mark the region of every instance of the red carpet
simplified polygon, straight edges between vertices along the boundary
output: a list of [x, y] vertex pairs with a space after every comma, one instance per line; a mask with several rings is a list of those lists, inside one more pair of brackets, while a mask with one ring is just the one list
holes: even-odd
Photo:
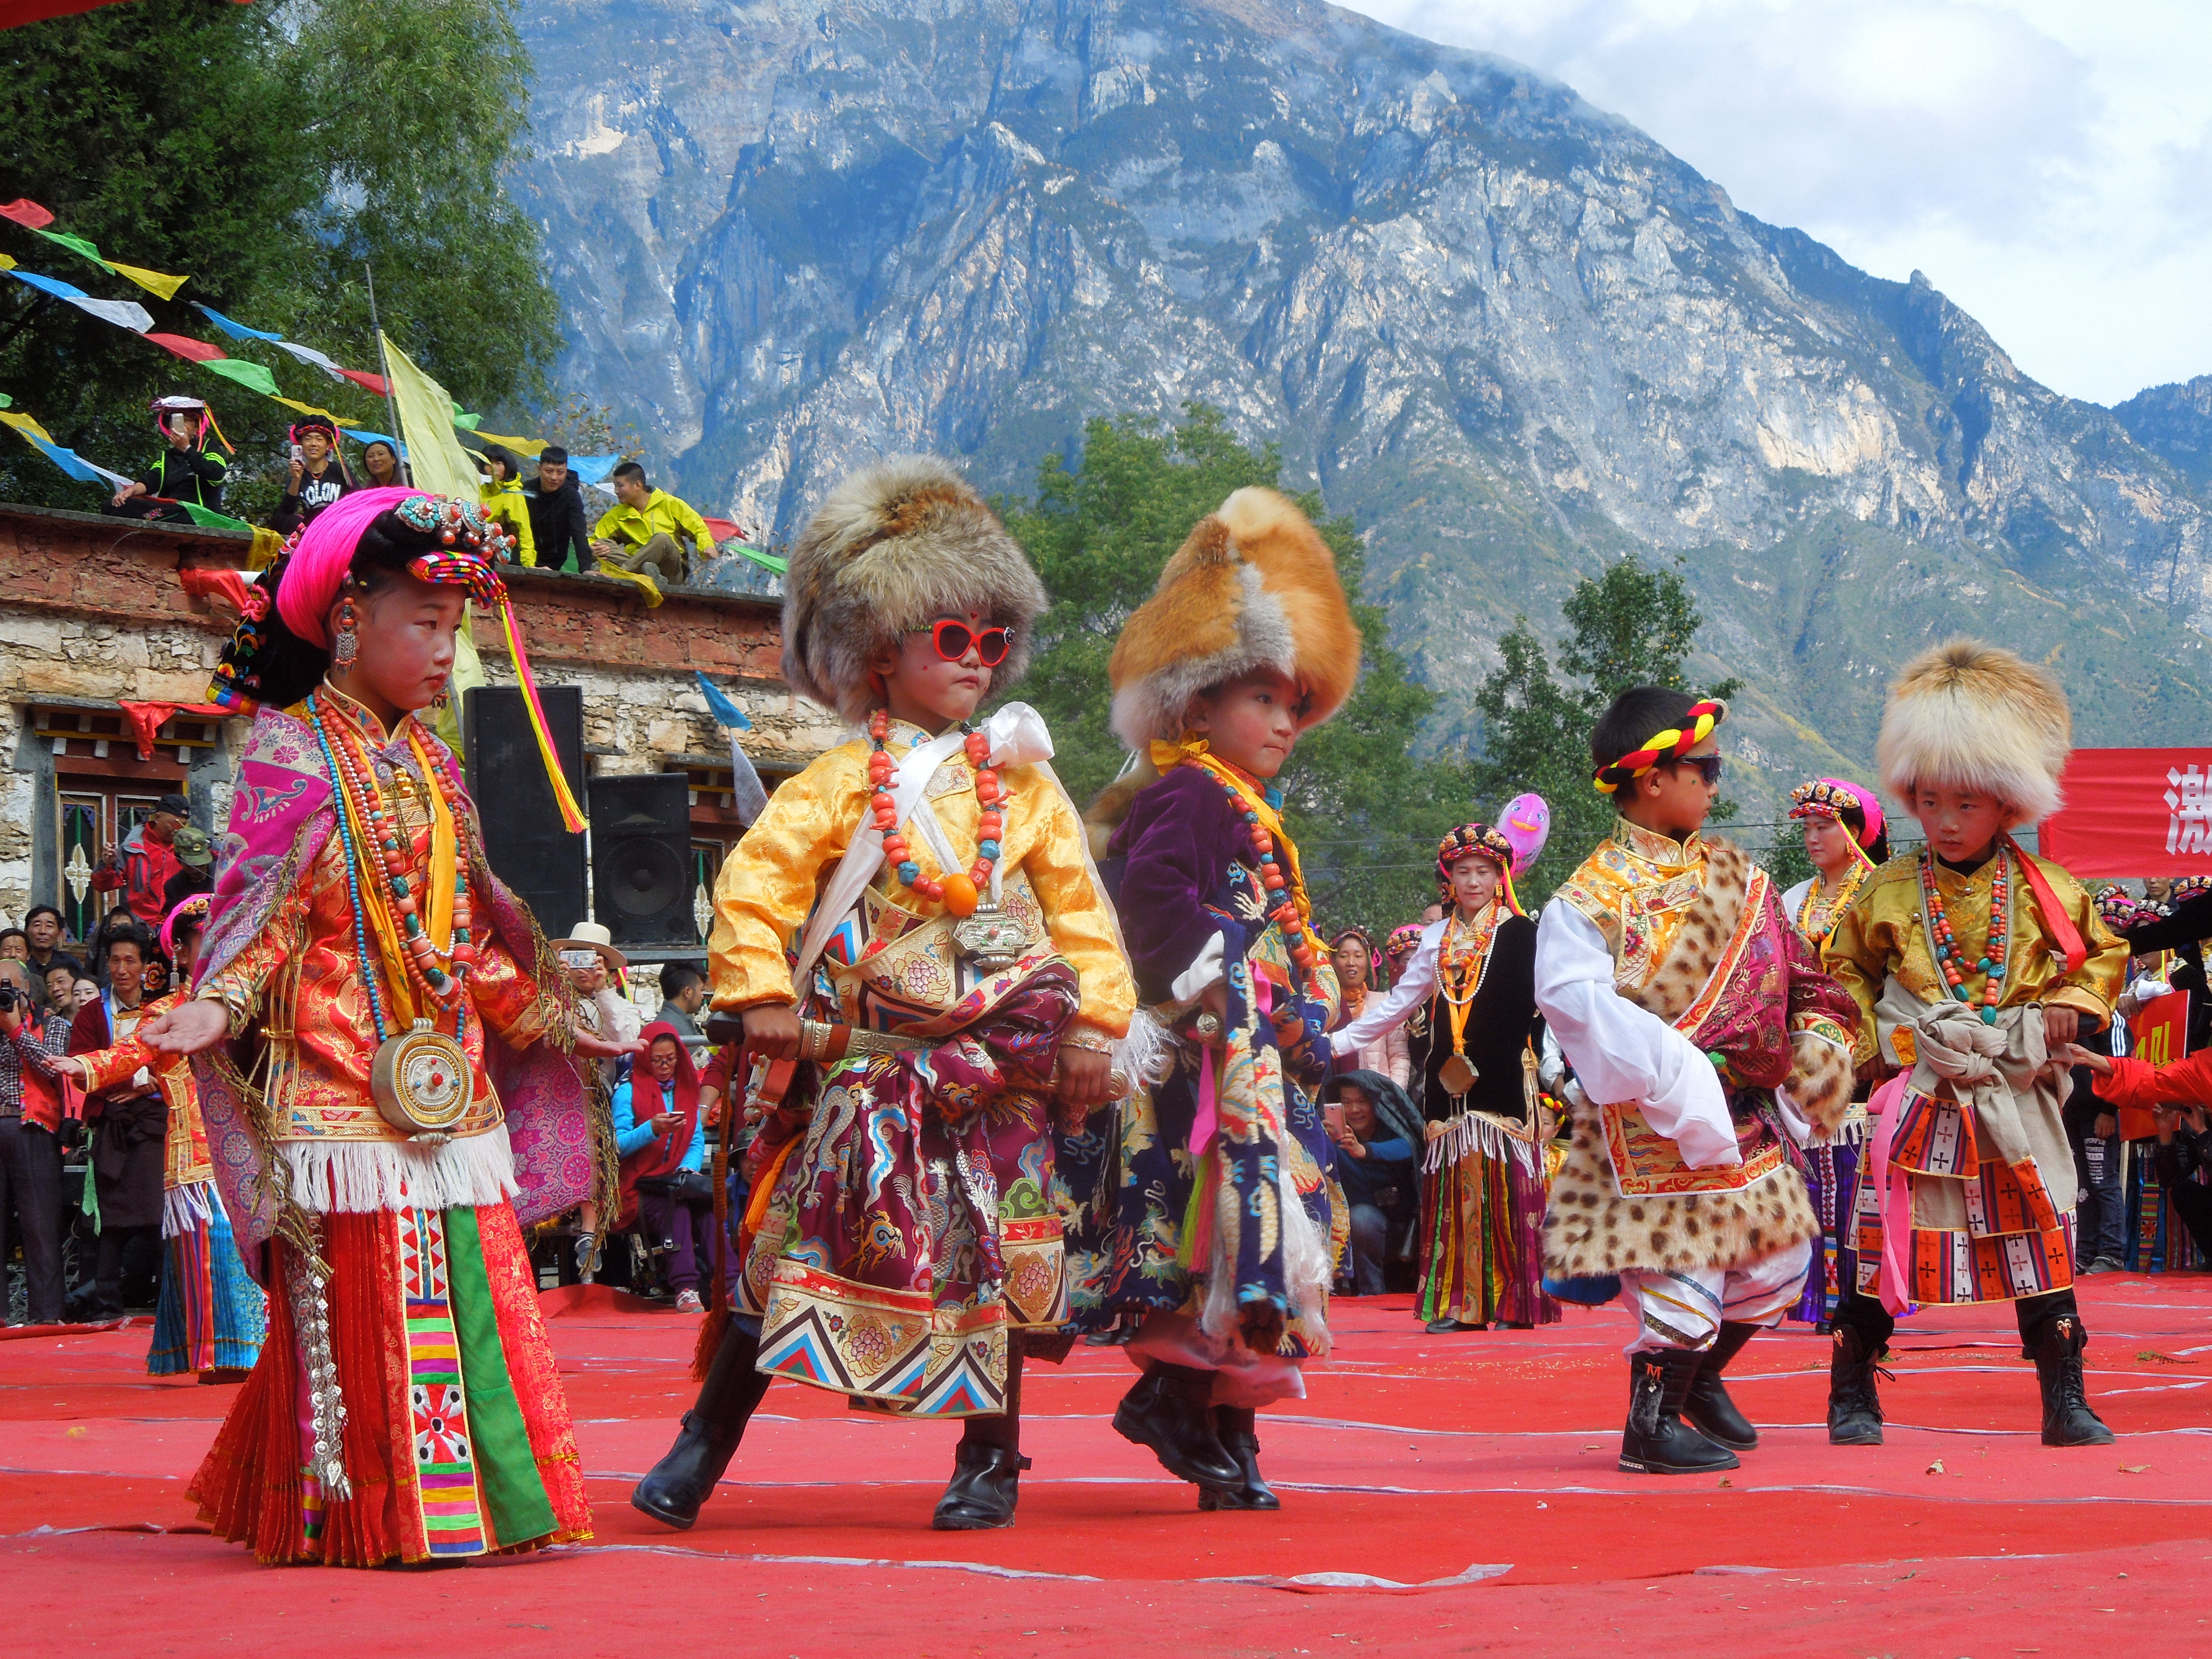
[[2008, 1310], [1923, 1314], [1900, 1331], [1884, 1448], [1830, 1449], [1824, 1436], [1826, 1341], [1794, 1325], [1753, 1342], [1729, 1380], [1765, 1443], [1724, 1480], [1624, 1477], [1612, 1467], [1626, 1392], [1619, 1310], [1574, 1313], [1550, 1331], [1425, 1336], [1401, 1297], [1338, 1304], [1338, 1353], [1311, 1373], [1311, 1399], [1262, 1414], [1265, 1462], [1285, 1503], [1279, 1515], [1208, 1515], [1107, 1423], [1133, 1372], [1117, 1351], [1079, 1348], [1066, 1367], [1032, 1370], [1021, 1525], [1006, 1533], [941, 1534], [927, 1530], [957, 1427], [882, 1422], [817, 1391], [777, 1384], [722, 1490], [690, 1534], [666, 1532], [627, 1507], [627, 1486], [664, 1450], [691, 1389], [683, 1375], [696, 1321], [602, 1293], [545, 1298], [599, 1510], [596, 1543], [520, 1561], [440, 1572], [269, 1571], [196, 1530], [181, 1491], [234, 1390], [144, 1377], [145, 1322], [0, 1345], [0, 1567], [16, 1633], [121, 1643], [118, 1651], [286, 1653], [331, 1638], [351, 1654], [446, 1648], [629, 1654], [734, 1634], [743, 1653], [1316, 1653], [1382, 1644], [1399, 1652], [1937, 1654], [2074, 1654], [2116, 1640], [2131, 1655], [2212, 1653], [2211, 1275], [2086, 1280], [2092, 1395], [2121, 1443], [2089, 1451], [2041, 1448], [2033, 1368], [2019, 1358]]

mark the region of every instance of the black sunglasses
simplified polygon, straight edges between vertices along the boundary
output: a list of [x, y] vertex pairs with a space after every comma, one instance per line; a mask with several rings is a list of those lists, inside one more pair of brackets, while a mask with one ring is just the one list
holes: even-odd
[[1723, 757], [1717, 754], [1698, 757], [1687, 757], [1666, 763], [1692, 768], [1699, 773], [1705, 783], [1709, 787], [1717, 787], [1723, 773]]

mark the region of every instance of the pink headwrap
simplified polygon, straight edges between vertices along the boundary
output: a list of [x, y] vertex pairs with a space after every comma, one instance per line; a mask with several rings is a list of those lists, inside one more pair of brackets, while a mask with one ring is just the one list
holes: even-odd
[[326, 620], [349, 570], [353, 556], [363, 534], [375, 517], [422, 491], [409, 488], [386, 487], [353, 491], [329, 506], [301, 532], [292, 553], [277, 594], [277, 608], [286, 625], [301, 640], [325, 651], [331, 647]]
[[1839, 809], [1856, 806], [1863, 816], [1863, 829], [1855, 842], [1860, 850], [1870, 846], [1883, 834], [1885, 818], [1875, 792], [1844, 780], [1823, 777], [1792, 791], [1790, 817], [1801, 819], [1808, 816], [1823, 816], [1840, 822]]
[[159, 935], [163, 954], [173, 962], [176, 956], [175, 935], [179, 921], [187, 918], [194, 918], [204, 924], [211, 908], [211, 894], [201, 893], [186, 898], [171, 910], [162, 922]]

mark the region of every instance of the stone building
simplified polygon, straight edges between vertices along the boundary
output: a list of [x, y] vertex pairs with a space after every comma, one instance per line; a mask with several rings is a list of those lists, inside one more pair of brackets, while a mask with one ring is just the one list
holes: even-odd
[[[169, 790], [187, 794], [194, 823], [219, 830], [246, 720], [228, 718], [203, 702], [217, 653], [236, 619], [226, 603], [187, 595], [178, 575], [185, 567], [244, 568], [252, 543], [243, 535], [0, 503], [0, 912], [15, 922], [33, 903], [60, 905], [76, 939], [98, 918], [91, 866]], [[581, 688], [587, 775], [674, 771], [689, 777], [694, 876], [706, 884], [740, 830], [731, 805], [728, 740], [707, 711], [694, 672], [707, 673], [752, 720], [743, 747], [770, 790], [840, 738], [836, 718], [788, 691], [780, 678], [780, 602], [759, 596], [678, 589], [648, 610], [634, 586], [611, 579], [512, 570], [507, 580], [538, 683]], [[478, 617], [473, 635], [492, 684], [514, 680], [496, 620]], [[487, 819], [499, 807], [478, 793]]]

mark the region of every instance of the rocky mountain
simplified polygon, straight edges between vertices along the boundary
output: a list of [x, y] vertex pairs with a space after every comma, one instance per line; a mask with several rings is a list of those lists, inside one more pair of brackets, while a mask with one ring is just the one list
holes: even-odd
[[566, 0], [530, 11], [540, 165], [511, 186], [544, 227], [572, 330], [562, 375], [638, 421], [700, 504], [788, 535], [835, 475], [872, 452], [925, 447], [958, 454], [988, 488], [1025, 489], [1040, 455], [1075, 441], [1087, 416], [1216, 404], [1366, 531], [1370, 592], [1445, 706], [1437, 736], [1467, 735], [1468, 695], [1516, 612], [1548, 629], [1575, 578], [1624, 551], [1682, 556], [1706, 606], [1711, 668], [1751, 682], [1740, 729], [1765, 774], [1746, 791], [1754, 813], [1810, 765], [1865, 770], [1884, 680], [1929, 636], [1972, 627], [2057, 661], [2075, 697], [2085, 742], [2142, 742], [2199, 732], [2212, 706], [2212, 668], [2196, 627], [2212, 621], [2203, 447], [2205, 381], [2166, 410], [2106, 411], [2040, 387], [1926, 280], [1877, 281], [1801, 234], [1759, 222], [1646, 136], [1536, 74], [1300, 0]]
[[2114, 408], [2113, 413], [2138, 444], [2168, 460], [2202, 491], [2212, 484], [2212, 375], [2202, 375], [2185, 382], [2149, 388]]

